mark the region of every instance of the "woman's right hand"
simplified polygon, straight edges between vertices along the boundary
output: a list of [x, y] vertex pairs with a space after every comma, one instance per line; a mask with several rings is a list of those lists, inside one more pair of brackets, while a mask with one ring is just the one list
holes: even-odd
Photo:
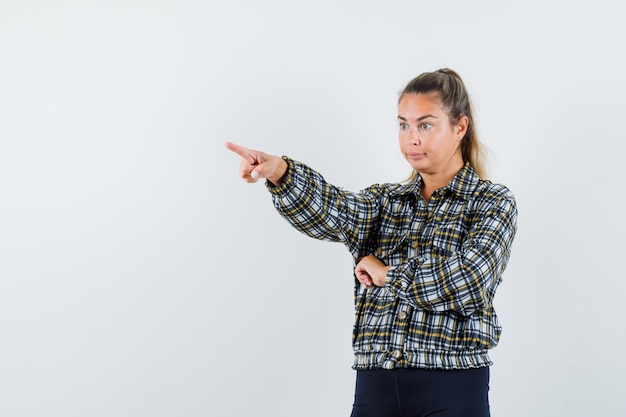
[[225, 142], [226, 148], [237, 154], [241, 157], [240, 168], [240, 175], [246, 182], [251, 183], [257, 182], [258, 178], [265, 178], [271, 182], [276, 186], [280, 185], [282, 179], [286, 172], [288, 167], [287, 162], [278, 156], [268, 154], [258, 151], [249, 149], [230, 142]]
[[372, 285], [383, 287], [386, 285], [386, 275], [390, 268], [390, 267], [386, 265], [374, 255], [369, 255], [361, 258], [358, 262], [354, 272], [356, 277], [362, 285], [368, 288]]

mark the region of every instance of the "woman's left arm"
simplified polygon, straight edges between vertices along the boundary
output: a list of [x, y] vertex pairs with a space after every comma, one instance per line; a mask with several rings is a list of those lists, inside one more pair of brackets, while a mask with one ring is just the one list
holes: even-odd
[[364, 285], [371, 284], [383, 286], [401, 298], [418, 308], [436, 311], [453, 311], [467, 317], [477, 310], [483, 310], [489, 307], [508, 261], [511, 247], [516, 230], [517, 212], [514, 198], [509, 194], [497, 200], [486, 210], [480, 220], [473, 224], [461, 245], [459, 250], [446, 257], [438, 256], [413, 258], [406, 262], [395, 266], [386, 266], [374, 256], [363, 258], [354, 272]]
[[494, 201], [477, 222], [473, 224], [457, 252], [448, 257], [415, 258], [406, 263], [390, 268], [386, 275], [386, 287], [399, 296], [417, 307], [437, 311], [453, 311], [467, 317], [477, 310], [485, 310], [490, 306], [508, 261], [517, 223], [517, 209], [513, 195], [507, 194]]

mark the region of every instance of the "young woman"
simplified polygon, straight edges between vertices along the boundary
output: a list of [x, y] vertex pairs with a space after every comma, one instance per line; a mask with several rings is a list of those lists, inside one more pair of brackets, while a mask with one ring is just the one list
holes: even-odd
[[481, 145], [476, 134], [471, 102], [461, 77], [449, 68], [421, 75], [410, 81], [401, 94], [398, 105], [399, 143], [401, 152], [414, 171], [408, 182], [397, 184], [376, 184], [358, 193], [348, 192], [327, 183], [321, 175], [307, 166], [290, 158], [270, 155], [226, 142], [226, 147], [241, 156], [240, 175], [250, 183], [264, 177], [277, 211], [297, 229], [314, 238], [343, 243], [354, 257], [356, 319], [353, 335], [357, 381], [352, 417], [379, 417], [436, 415], [440, 417], [489, 416], [489, 349], [497, 345], [501, 331], [492, 302], [508, 260], [516, 228], [517, 211], [514, 197], [506, 187], [485, 180]]

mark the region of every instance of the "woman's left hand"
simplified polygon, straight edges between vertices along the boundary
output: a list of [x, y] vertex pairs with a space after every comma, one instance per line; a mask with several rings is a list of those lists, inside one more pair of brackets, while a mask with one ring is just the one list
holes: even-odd
[[376, 257], [373, 255], [369, 255], [360, 259], [355, 269], [355, 275], [359, 282], [367, 288], [372, 284], [380, 287], [384, 287], [386, 282], [386, 275], [390, 267], [386, 265]]

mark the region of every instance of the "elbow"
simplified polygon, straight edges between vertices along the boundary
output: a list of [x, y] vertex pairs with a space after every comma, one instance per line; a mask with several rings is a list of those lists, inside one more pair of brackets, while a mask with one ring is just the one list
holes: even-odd
[[453, 309], [463, 317], [468, 317], [479, 311], [485, 311], [491, 308], [496, 291], [501, 281], [501, 277], [497, 272], [497, 267], [477, 269], [469, 269], [467, 272], [466, 289], [458, 300], [457, 308]]

